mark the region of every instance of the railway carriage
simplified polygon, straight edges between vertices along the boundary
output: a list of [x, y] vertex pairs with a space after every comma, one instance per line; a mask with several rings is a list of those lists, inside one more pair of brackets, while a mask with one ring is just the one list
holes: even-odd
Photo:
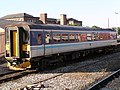
[[[82, 51], [87, 50], [87, 53], [89, 50], [96, 49], [101, 49], [108, 47], [112, 47], [116, 45], [117, 43], [117, 37], [116, 39], [117, 34], [116, 31], [115, 31], [111, 29], [97, 29], [81, 27], [73, 26], [69, 26], [51, 25], [47, 25], [41, 24], [37, 25], [33, 24], [28, 24], [22, 25], [24, 24], [19, 25], [15, 24], [17, 25], [10, 25], [5, 28], [6, 40], [6, 60], [7, 58], [9, 68], [18, 70], [19, 69], [24, 69], [28, 68], [41, 66], [42, 67], [49, 61], [53, 62], [57, 60], [57, 61], [65, 59], [66, 55], [67, 56], [71, 58], [78, 57], [80, 56]], [[45, 59], [45, 58], [48, 57], [53, 58], [48, 60]]]
[[0, 56], [1, 58], [4, 54], [5, 46], [4, 40], [5, 41], [4, 29], [0, 28]]

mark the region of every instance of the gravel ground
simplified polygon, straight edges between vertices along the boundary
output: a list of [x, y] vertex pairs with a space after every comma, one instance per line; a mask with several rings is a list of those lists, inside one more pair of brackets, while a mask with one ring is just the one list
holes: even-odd
[[[76, 72], [72, 73], [68, 73], [64, 74], [61, 76], [54, 78], [54, 79], [43, 82], [42, 84], [46, 87], [41, 89], [42, 90], [63, 90], [67, 89], [72, 90], [82, 90], [83, 89], [90, 84], [90, 83], [95, 81], [100, 78], [104, 76], [105, 77], [108, 73], [99, 72], [93, 73], [87, 73]], [[41, 83], [39, 84], [37, 85], [41, 85]]]
[[7, 67], [7, 63], [6, 59], [2, 56], [1, 58], [0, 56], [0, 74], [11, 72], [13, 70], [11, 70]]
[[9, 73], [7, 72], [12, 72], [14, 70], [10, 70], [7, 66], [7, 62], [4, 56], [3, 56], [1, 57], [0, 58], [0, 74]]
[[0, 55], [0, 65], [6, 63], [6, 60], [3, 55], [2, 58]]
[[11, 70], [7, 67], [7, 63], [3, 63], [5, 64], [0, 64], [0, 74], [5, 74], [6, 73], [13, 72], [13, 70]]
[[0, 86], [0, 90], [14, 90], [18, 88], [25, 87], [27, 85], [29, 85], [37, 82], [51, 77], [55, 76], [59, 74], [64, 74], [66, 72], [70, 71], [70, 70], [75, 68], [76, 65], [76, 69], [79, 65], [83, 66], [87, 64], [95, 62], [95, 60], [91, 60], [91, 61], [82, 62], [80, 63], [76, 63], [76, 64], [65, 67], [59, 68], [55, 70], [49, 71], [44, 71], [44, 73], [33, 74], [20, 78], [22, 79], [12, 81], [5, 83], [1, 84]]
[[[100, 80], [104, 77], [112, 72], [116, 69], [120, 67], [120, 53], [115, 53], [117, 54], [107, 55], [102, 57], [96, 58], [94, 60], [92, 59], [88, 61], [81, 62], [74, 64], [71, 65], [66, 67], [59, 68], [55, 70], [49, 71], [44, 71], [44, 73], [41, 73], [28, 75], [17, 80], [16, 80], [1, 84], [0, 86], [0, 90], [15, 90], [19, 88], [27, 87], [31, 87], [31, 85], [35, 87], [34, 90], [53, 90], [80, 90], [84, 89], [85, 90], [90, 86], [92, 85], [99, 80]], [[33, 84], [34, 83], [38, 82], [45, 79], [52, 77], [59, 74], [61, 74], [61, 75], [52, 79], [45, 81], [41, 83]], [[94, 64], [90, 66], [85, 67], [81, 67], [83, 66], [97, 61], [100, 60], [102, 62], [100, 62], [94, 65]], [[105, 60], [106, 61], [102, 61], [103, 60]], [[76, 69], [78, 70], [75, 70]]]
[[[45, 88], [40, 89], [43, 90], [67, 90], [65, 89], [74, 90], [85, 90], [91, 85], [95, 83], [99, 80], [100, 80], [104, 77], [111, 73], [112, 73], [113, 69], [119, 68], [115, 66], [114, 68], [114, 65], [120, 60], [116, 60], [116, 63], [114, 58], [114, 61], [112, 60], [101, 62], [96, 64], [91, 67], [91, 66], [83, 68], [80, 68], [75, 71], [70, 73], [66, 73], [61, 76], [54, 78], [54, 79], [43, 82], [41, 83], [43, 84], [47, 87]], [[41, 85], [40, 83], [39, 86]], [[109, 69], [108, 67], [109, 65]]]

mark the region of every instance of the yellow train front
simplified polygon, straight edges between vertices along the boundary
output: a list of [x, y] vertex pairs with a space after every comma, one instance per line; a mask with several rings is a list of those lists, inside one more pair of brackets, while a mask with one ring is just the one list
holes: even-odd
[[14, 26], [15, 27], [10, 26], [6, 27], [5, 32], [6, 41], [5, 39], [6, 49], [6, 51], [5, 56], [8, 62], [8, 64], [7, 64], [10, 69], [17, 70], [21, 70], [31, 67], [29, 60], [30, 58], [29, 59], [30, 47], [29, 43], [28, 31], [23, 28], [24, 27], [20, 27]]

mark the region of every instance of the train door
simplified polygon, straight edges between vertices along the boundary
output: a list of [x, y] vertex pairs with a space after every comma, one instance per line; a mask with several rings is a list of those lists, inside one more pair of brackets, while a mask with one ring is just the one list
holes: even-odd
[[10, 30], [10, 45], [11, 51], [10, 49], [11, 53], [11, 57], [18, 57], [18, 36], [17, 38], [18, 34], [17, 36], [17, 30]]
[[24, 53], [27, 53], [23, 50], [22, 46], [27, 43], [23, 41], [27, 40], [26, 39], [26, 37], [25, 30], [21, 27], [18, 28], [14, 27], [8, 27], [10, 28], [6, 29], [6, 57], [22, 58], [26, 57], [26, 54]]
[[45, 55], [49, 55], [52, 54], [52, 31], [51, 30], [49, 31], [44, 31], [45, 40], [44, 43], [45, 41], [44, 45], [45, 43], [44, 48], [44, 53]]

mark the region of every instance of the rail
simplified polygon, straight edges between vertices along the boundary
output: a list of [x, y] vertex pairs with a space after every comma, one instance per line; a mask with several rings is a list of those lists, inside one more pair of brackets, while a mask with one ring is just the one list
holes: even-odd
[[103, 87], [105, 87], [107, 83], [111, 81], [116, 77], [120, 76], [120, 69], [116, 71], [111, 74], [103, 79], [103, 80], [100, 81], [89, 88], [86, 90], [98, 90]]

